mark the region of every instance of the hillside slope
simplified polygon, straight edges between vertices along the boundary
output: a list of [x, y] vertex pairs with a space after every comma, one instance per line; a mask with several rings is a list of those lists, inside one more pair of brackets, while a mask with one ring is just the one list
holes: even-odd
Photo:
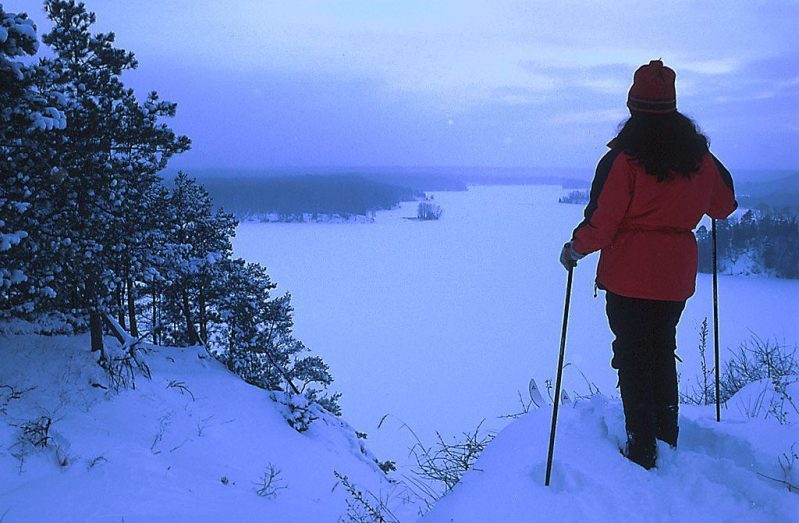
[[[619, 400], [610, 400], [600, 395], [564, 407], [560, 417], [551, 487], [544, 487], [546, 455], [550, 418], [549, 408], [533, 411], [514, 422], [499, 434], [452, 492], [443, 498], [423, 520], [427, 522], [626, 521], [799, 521], [799, 493], [790, 493], [785, 484], [775, 481], [786, 477], [777, 460], [784, 452], [799, 451], [799, 413], [788, 407], [789, 424], [781, 425], [771, 417], [762, 420], [770, 401], [768, 383], [752, 383], [729, 402], [721, 424], [715, 422], [713, 407], [682, 407], [679, 449], [659, 447], [660, 458], [656, 469], [647, 471], [623, 458], [618, 450], [625, 438], [622, 410]], [[795, 485], [799, 479], [799, 459], [795, 459], [789, 477]], [[799, 383], [794, 383], [788, 394], [799, 398]]]
[[[270, 398], [270, 394], [243, 382], [199, 348], [148, 347], [144, 354], [153, 378], [136, 377], [136, 388], [113, 392], [99, 387], [108, 385], [107, 377], [94, 361], [87, 336], [23, 336], [0, 336], [0, 519], [5, 523], [23, 521], [335, 521], [347, 511], [348, 494], [335, 477], [334, 470], [348, 477], [351, 482], [373, 492], [391, 492], [393, 488], [350, 426], [326, 412], [303, 433], [296, 432], [284, 419], [286, 407]], [[50, 418], [47, 449], [22, 442], [26, 424]], [[279, 470], [273, 495], [262, 497], [256, 491], [270, 465]]]

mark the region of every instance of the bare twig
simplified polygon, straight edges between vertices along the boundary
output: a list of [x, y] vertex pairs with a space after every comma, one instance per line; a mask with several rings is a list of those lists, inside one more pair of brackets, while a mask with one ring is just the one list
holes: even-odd
[[281, 471], [275, 467], [272, 463], [269, 463], [267, 470], [263, 473], [261, 478], [256, 484], [257, 487], [256, 492], [260, 497], [275, 497], [279, 491], [288, 488], [281, 477]]
[[193, 401], [195, 401], [195, 397], [190, 389], [186, 386], [185, 382], [173, 380], [170, 380], [166, 388], [173, 388], [179, 390], [181, 394], [185, 393], [189, 395]]
[[342, 474], [334, 470], [334, 474], [338, 481], [334, 486], [333, 491], [340, 483], [350, 496], [347, 500], [347, 521], [355, 523], [400, 523], [399, 520], [393, 513], [388, 506], [388, 497], [384, 498], [369, 491], [364, 492], [358, 489], [356, 485], [351, 482], [347, 476]]

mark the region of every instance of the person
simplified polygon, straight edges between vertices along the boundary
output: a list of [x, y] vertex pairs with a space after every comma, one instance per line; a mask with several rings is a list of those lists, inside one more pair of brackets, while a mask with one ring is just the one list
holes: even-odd
[[597, 287], [606, 291], [606, 311], [610, 328], [614, 333], [612, 367], [617, 370], [628, 442], [622, 452], [629, 459], [647, 469], [655, 467], [657, 454], [656, 439], [676, 447], [678, 436], [678, 399], [675, 354], [677, 325], [688, 298], [694, 294], [697, 269], [697, 245], [693, 230], [705, 214], [715, 219], [725, 219], [737, 208], [732, 179], [729, 172], [709, 150], [708, 141], [693, 122], [676, 110], [675, 72], [656, 59], [636, 70], [627, 100], [630, 114], [597, 167], [583, 221], [573, 231], [572, 239], [562, 247], [560, 262], [568, 269], [589, 253], [600, 251], [596, 280]]

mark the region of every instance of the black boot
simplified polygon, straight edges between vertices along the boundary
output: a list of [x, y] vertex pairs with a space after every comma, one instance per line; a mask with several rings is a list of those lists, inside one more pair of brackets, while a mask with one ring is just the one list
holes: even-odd
[[679, 428], [678, 427], [678, 405], [670, 405], [668, 406], [659, 408], [657, 418], [656, 438], [668, 444], [673, 448], [676, 448], [677, 444]]
[[629, 459], [647, 469], [655, 467], [656, 451], [656, 420], [651, 382], [651, 370], [639, 361], [637, 365], [619, 368], [619, 383], [625, 418], [625, 426], [628, 439], [623, 454]]
[[622, 452], [625, 457], [647, 470], [654, 468], [656, 464], [657, 450], [654, 441], [643, 442], [633, 434], [628, 432], [628, 438], [626, 446]]
[[656, 421], [656, 438], [667, 443], [672, 447], [676, 447], [678, 436], [678, 405], [679, 401], [675, 353], [676, 347], [676, 327], [682, 308], [682, 302], [665, 306], [662, 315], [663, 323], [654, 330], [654, 345], [655, 353], [653, 371], [654, 398]]

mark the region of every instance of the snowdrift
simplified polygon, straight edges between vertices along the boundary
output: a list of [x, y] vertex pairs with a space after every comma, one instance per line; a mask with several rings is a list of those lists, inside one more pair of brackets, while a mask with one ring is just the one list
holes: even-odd
[[[779, 424], [767, 411], [774, 390], [766, 382], [751, 384], [729, 401], [720, 424], [715, 422], [714, 407], [682, 407], [679, 446], [675, 451], [660, 442], [658, 468], [646, 471], [622, 457], [619, 450], [625, 440], [623, 412], [619, 400], [597, 395], [564, 407], [559, 417], [552, 482], [549, 488], [543, 486], [551, 411], [547, 408], [531, 411], [500, 432], [459, 484], [435, 506], [425, 518], [426, 522], [620, 521], [799, 521], [799, 493], [791, 493], [783, 482], [785, 474], [778, 460], [785, 453], [799, 450], [799, 412], [788, 412], [788, 424]], [[799, 478], [799, 460], [795, 460], [789, 473], [794, 482]], [[794, 398], [799, 398], [799, 383], [794, 383], [788, 392]]]
[[[144, 356], [151, 370], [151, 379], [138, 375], [135, 389], [111, 391], [104, 371], [96, 365], [86, 336], [44, 336], [27, 334], [0, 336], [0, 518], [4, 523], [20, 521], [266, 521], [333, 522], [357, 513], [358, 504], [333, 472], [345, 477], [369, 500], [386, 500], [392, 514], [385, 521], [416, 521], [421, 504], [401, 482], [392, 481], [383, 473], [357, 433], [340, 418], [324, 413], [301, 434], [287, 424], [288, 409], [265, 391], [246, 384], [200, 348], [147, 347]], [[658, 469], [646, 471], [623, 458], [619, 451], [626, 437], [620, 400], [597, 395], [562, 406], [551, 488], [543, 487], [550, 416], [549, 408], [534, 410], [511, 423], [489, 445], [461, 482], [422, 518], [424, 522], [629, 521], [799, 521], [799, 495], [786, 486], [799, 483], [799, 412], [793, 408], [799, 395], [799, 380], [789, 385], [783, 396], [767, 381], [749, 384], [728, 402], [721, 424], [715, 423], [713, 407], [682, 407], [679, 449], [659, 447]], [[32, 444], [46, 426], [46, 446]], [[270, 486], [263, 486], [271, 471], [279, 471]]]
[[[338, 418], [324, 413], [302, 434], [288, 426], [283, 405], [273, 400], [268, 392], [246, 384], [200, 348], [147, 347], [144, 356], [151, 370], [151, 379], [137, 375], [135, 390], [107, 391], [108, 379], [89, 351], [88, 336], [17, 336], [0, 336], [0, 519], [5, 523], [21, 521], [335, 521], [347, 511], [348, 494], [335, 477], [334, 470], [347, 477], [351, 483], [372, 492], [385, 492], [392, 487], [352, 428]], [[23, 431], [49, 423], [45, 449], [24, 441]], [[281, 471], [262, 497], [257, 493], [270, 469]]]

